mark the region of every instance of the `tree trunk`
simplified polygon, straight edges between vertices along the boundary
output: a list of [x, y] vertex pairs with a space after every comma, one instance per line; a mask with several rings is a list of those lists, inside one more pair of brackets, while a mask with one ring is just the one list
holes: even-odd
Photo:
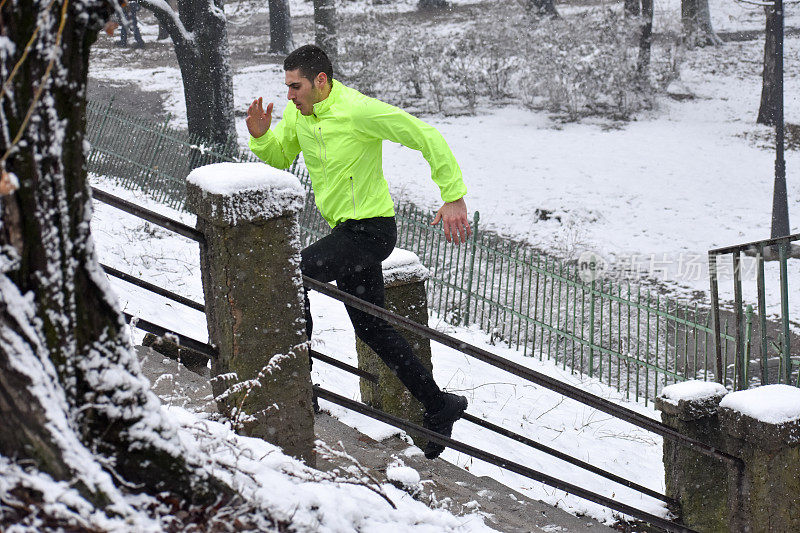
[[640, 16], [640, 4], [639, 0], [624, 0], [624, 11], [626, 15], [635, 16]]
[[554, 0], [523, 0], [523, 8], [527, 17], [535, 19], [540, 17], [547, 16], [556, 18], [560, 16], [554, 5]]
[[779, 22], [779, 17], [776, 15], [774, 7], [765, 7], [766, 19], [766, 28], [764, 54], [764, 65], [762, 75], [762, 89], [759, 109], [756, 123], [774, 126], [776, 124], [775, 111], [778, 104], [777, 100], [779, 96], [776, 84], [776, 73], [777, 67], [775, 49], [776, 51], [776, 27]]
[[641, 0], [642, 21], [639, 45], [639, 52], [637, 68], [640, 75], [644, 75], [648, 71], [651, 54], [652, 32], [653, 23], [654, 7], [653, 0]]
[[[90, 232], [91, 196], [85, 172], [85, 103], [89, 50], [108, 14], [106, 2], [71, 2], [65, 9], [65, 1], [19, 0], [5, 3], [0, 13], [0, 32], [16, 45], [0, 56], [2, 83], [22, 56], [33, 31], [39, 32], [1, 104], [0, 115], [0, 154], [5, 154], [1, 169], [18, 177], [18, 188], [1, 198], [0, 257], [0, 454], [28, 460], [57, 479], [77, 479], [76, 487], [91, 501], [102, 505], [116, 488], [111, 475], [141, 485], [140, 489], [154, 495], [166, 490], [189, 502], [208, 503], [233, 491], [191, 464], [192, 458], [182, 447], [174, 430], [160, 415], [160, 404], [138, 372], [121, 313], [98, 264]], [[24, 124], [30, 105], [33, 113], [29, 122]], [[19, 131], [20, 143], [13, 141]]]
[[325, 51], [334, 66], [334, 76], [336, 73], [336, 69], [338, 57], [335, 0], [314, 0], [315, 44]]
[[432, 10], [445, 9], [450, 7], [450, 3], [446, 0], [418, 0], [418, 10]]
[[269, 0], [270, 36], [270, 53], [288, 54], [294, 49], [294, 45], [291, 26], [290, 6], [288, 0]]
[[156, 18], [169, 34], [173, 42], [183, 81], [189, 133], [203, 140], [227, 149], [235, 146], [237, 136], [235, 128], [232, 79], [229, 63], [227, 32], [222, 0], [178, 0], [178, 15], [164, 3], [147, 0], [140, 0], [140, 5], [152, 11]]
[[720, 44], [721, 41], [714, 31], [710, 19], [710, 12], [708, 4], [708, 0], [681, 0], [681, 11], [683, 30], [683, 38], [686, 46], [690, 48], [699, 46], [714, 45]]

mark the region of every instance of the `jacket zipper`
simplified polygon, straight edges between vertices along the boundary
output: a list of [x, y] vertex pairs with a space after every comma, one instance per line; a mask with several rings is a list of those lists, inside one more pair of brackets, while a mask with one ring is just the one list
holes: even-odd
[[[319, 158], [322, 163], [323, 173], [325, 180], [326, 186], [328, 182], [327, 171], [327, 151], [326, 146], [324, 140], [322, 136], [322, 131], [321, 127], [316, 128], [312, 126], [312, 131], [318, 144], [319, 154]], [[319, 138], [317, 138], [317, 130], [319, 133]]]
[[354, 185], [353, 178], [354, 177], [350, 176], [351, 188], [351, 192], [353, 207], [353, 215], [355, 218], [356, 214], [356, 205], [354, 191]]

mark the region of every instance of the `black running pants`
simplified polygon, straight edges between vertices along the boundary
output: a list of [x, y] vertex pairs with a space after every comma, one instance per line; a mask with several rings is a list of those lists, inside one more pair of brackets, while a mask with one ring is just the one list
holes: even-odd
[[[381, 307], [385, 306], [384, 283], [381, 262], [389, 256], [395, 246], [397, 235], [395, 217], [380, 217], [360, 220], [348, 220], [337, 225], [330, 234], [301, 251], [301, 271], [305, 275], [322, 282], [335, 281], [340, 290]], [[435, 411], [441, 404], [441, 392], [430, 373], [413, 353], [411, 346], [391, 325], [382, 319], [345, 305], [357, 336], [375, 352], [428, 411]], [[311, 339], [313, 327], [307, 291], [304, 299], [308, 338]]]

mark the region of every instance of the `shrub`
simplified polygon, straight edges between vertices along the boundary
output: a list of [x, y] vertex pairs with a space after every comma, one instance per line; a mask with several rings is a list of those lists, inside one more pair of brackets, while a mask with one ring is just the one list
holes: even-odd
[[[519, 16], [517, 4], [500, 3], [489, 9], [480, 25], [447, 27], [416, 24], [371, 15], [353, 20], [341, 33], [340, 69], [344, 80], [362, 92], [412, 109], [444, 114], [465, 113], [474, 114], [479, 105], [513, 98], [532, 109], [547, 109], [569, 121], [592, 115], [628, 119], [634, 112], [653, 106], [654, 88], [649, 76], [642, 76], [637, 69], [639, 21], [622, 16], [608, 9], [590, 10], [565, 18], [532, 19]], [[658, 84], [677, 73], [679, 53], [666, 54], [655, 66]]]

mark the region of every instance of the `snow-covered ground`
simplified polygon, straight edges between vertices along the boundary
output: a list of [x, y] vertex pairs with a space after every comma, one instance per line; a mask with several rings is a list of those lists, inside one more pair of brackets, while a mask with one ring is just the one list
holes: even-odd
[[[664, 491], [661, 438], [461, 354], [449, 348], [433, 343], [434, 377], [443, 388], [466, 395], [471, 403], [468, 412], [658, 491]], [[195, 243], [96, 201], [92, 227], [101, 261], [193, 299], [203, 301], [199, 267], [199, 250]], [[666, 515], [664, 504], [463, 421], [454, 427], [454, 437], [568, 482], [585, 487], [657, 515]], [[201, 341], [207, 341], [205, 315], [110, 277], [124, 310]], [[529, 496], [563, 508], [575, 514], [584, 514], [610, 523], [617, 520], [610, 510], [450, 450], [446, 450], [441, 457], [478, 475], [488, 475]], [[431, 326], [501, 356], [620, 403], [656, 419], [658, 413], [640, 403], [625, 401], [623, 395], [595, 380], [569, 374], [551, 362], [522, 356], [519, 352], [490, 344], [488, 335], [478, 330], [453, 327], [431, 316]], [[342, 304], [325, 296], [311, 292], [315, 331], [314, 348], [357, 367], [354, 334]], [[319, 362], [314, 365], [314, 382], [328, 389], [354, 399], [360, 398], [357, 377]], [[322, 400], [322, 406], [344, 422], [379, 440], [397, 433], [396, 429]], [[194, 218], [151, 201], [140, 194], [119, 188], [106, 179], [93, 178], [94, 185], [191, 225]], [[140, 340], [145, 333], [135, 329], [134, 340]]]

